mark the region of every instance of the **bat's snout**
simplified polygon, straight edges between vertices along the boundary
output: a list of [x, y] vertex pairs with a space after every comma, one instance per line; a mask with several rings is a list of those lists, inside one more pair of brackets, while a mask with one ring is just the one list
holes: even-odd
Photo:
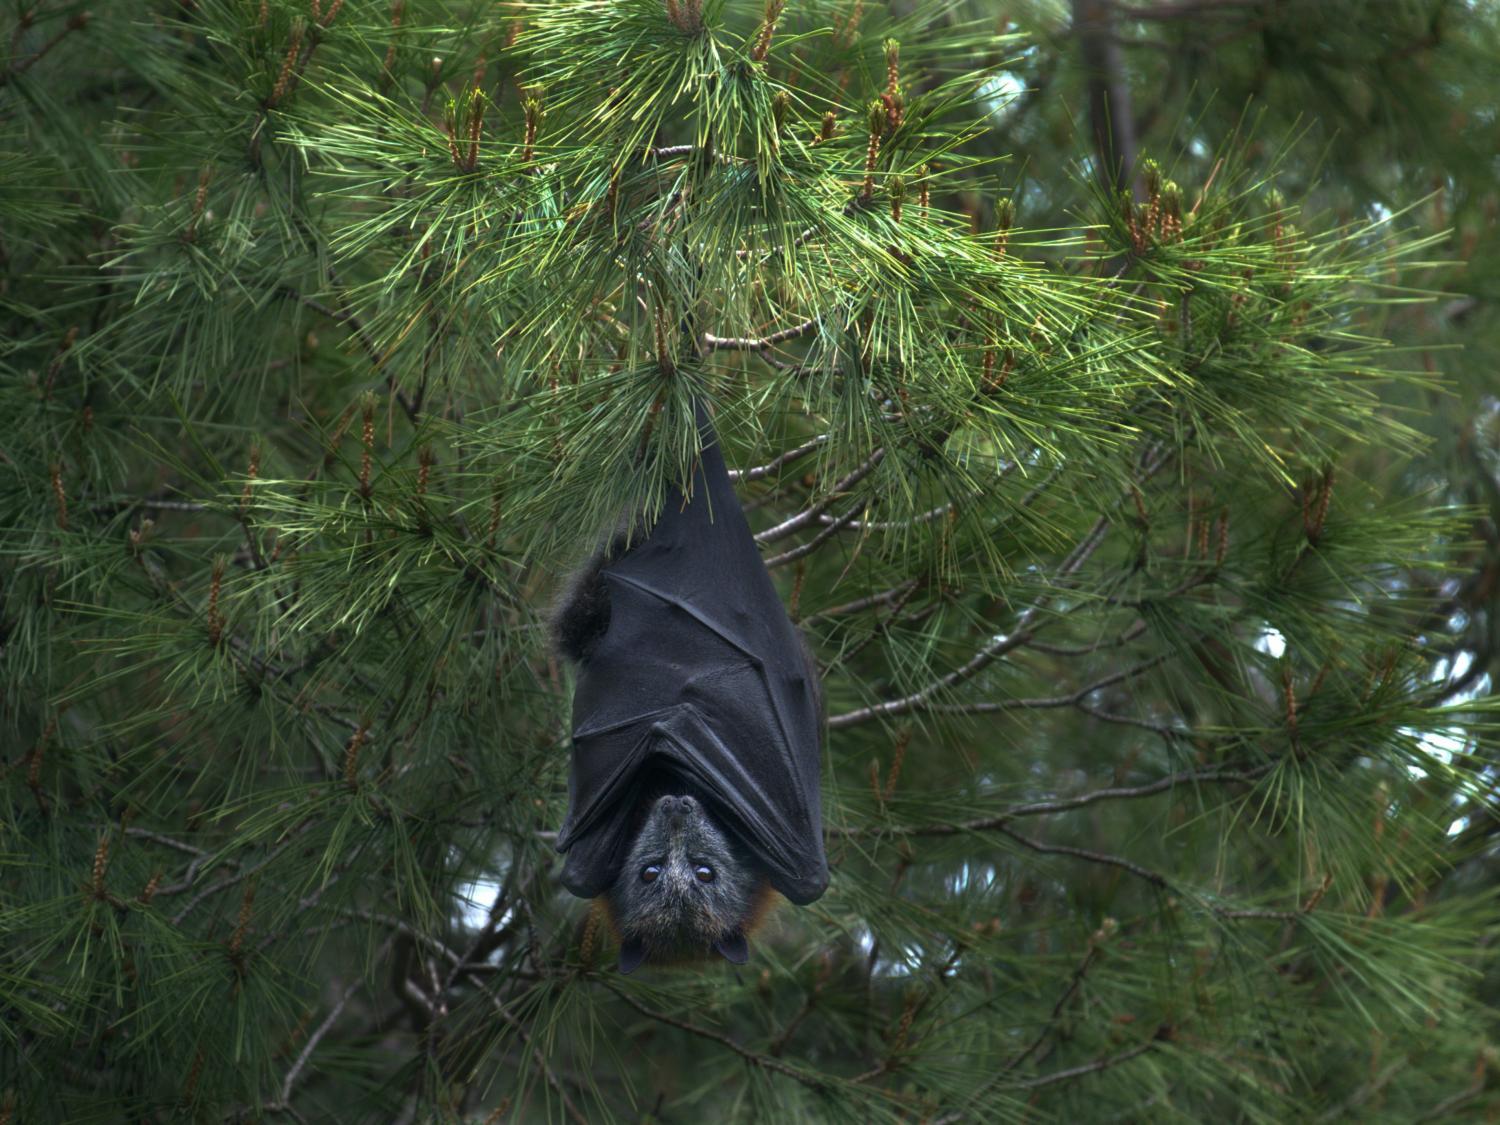
[[666, 795], [658, 800], [657, 807], [658, 814], [665, 816], [671, 823], [680, 824], [691, 818], [697, 807], [697, 803], [694, 798], [687, 796]]

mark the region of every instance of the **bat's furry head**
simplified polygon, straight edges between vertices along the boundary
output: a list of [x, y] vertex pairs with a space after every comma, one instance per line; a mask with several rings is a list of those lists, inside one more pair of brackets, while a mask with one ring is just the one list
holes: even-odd
[[693, 796], [667, 795], [654, 800], [607, 899], [621, 942], [619, 969], [630, 973], [644, 960], [682, 960], [716, 952], [732, 962], [743, 963], [748, 957], [747, 931], [764, 908], [768, 892], [766, 881]]

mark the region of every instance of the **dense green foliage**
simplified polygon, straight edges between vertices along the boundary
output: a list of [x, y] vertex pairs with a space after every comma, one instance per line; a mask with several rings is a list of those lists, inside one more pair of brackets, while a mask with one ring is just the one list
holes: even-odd
[[[1485, 358], [1495, 346], [1495, 10], [1440, 0], [1106, 4], [1116, 75], [1083, 68], [1066, 6], [794, 0], [590, 0], [480, 5], [451, 0], [157, 0], [17, 9], [0, 102], [0, 1120], [1042, 1120], [1408, 1120], [1488, 1112], [1496, 1038], [1493, 660], [1499, 414]], [[743, 970], [720, 964], [618, 976], [599, 915], [558, 887], [552, 839], [566, 804], [569, 689], [543, 628], [557, 581], [627, 509], [652, 509], [697, 453], [692, 402], [709, 402], [770, 568], [822, 667], [829, 715], [823, 794], [833, 885], [811, 908], [778, 910]], [[1090, 136], [1087, 101], [1108, 79], [1130, 129]], [[1153, 152], [1116, 191], [1093, 172]]]

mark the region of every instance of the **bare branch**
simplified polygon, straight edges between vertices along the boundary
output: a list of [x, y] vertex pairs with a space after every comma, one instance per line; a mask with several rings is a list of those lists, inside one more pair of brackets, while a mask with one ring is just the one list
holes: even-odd
[[1242, 771], [1217, 769], [1179, 772], [1139, 786], [1101, 788], [1072, 797], [1050, 798], [1013, 806], [994, 816], [951, 823], [907, 825], [883, 825], [842, 829], [826, 826], [824, 834], [830, 837], [871, 835], [890, 836], [948, 836], [995, 831], [1014, 819], [1066, 812], [1104, 801], [1142, 799], [1185, 786], [1220, 784], [1249, 784], [1275, 769], [1277, 762], [1269, 762]]
[[887, 605], [900, 600], [919, 584], [920, 578], [911, 578], [892, 588], [823, 610], [809, 616], [803, 621], [809, 621], [819, 618], [841, 616]]
[[1129, 1061], [1151, 1050], [1155, 1045], [1155, 1039], [1111, 1056], [1103, 1057], [1075, 1067], [1019, 1081], [1012, 1085], [1027, 1089], [1035, 1089], [1067, 1081], [1111, 1068]]
[[755, 535], [756, 542], [763, 545], [777, 541], [815, 523], [827, 508], [876, 468], [885, 456], [885, 448], [879, 447], [859, 466], [835, 484], [823, 499], [807, 509]]
[[806, 543], [765, 560], [766, 568], [772, 568], [788, 564], [809, 555], [853, 521], [854, 514], [864, 506], [856, 503], [844, 516], [836, 518], [829, 517], [829, 523], [813, 538]]
[[[279, 1102], [267, 1106], [267, 1110], [279, 1110], [287, 1108], [297, 1081], [318, 1045], [331, 1029], [342, 1013], [355, 992], [367, 982], [362, 976], [349, 984], [321, 1024], [313, 1031], [284, 1078], [281, 1089]], [[395, 939], [395, 934], [387, 937], [375, 955], [373, 961], [379, 961], [388, 953]]]
[[696, 1025], [659, 1011], [651, 1009], [640, 1003], [627, 993], [606, 981], [600, 981], [604, 986], [631, 1007], [646, 1017], [694, 1035], [720, 1044], [754, 1065], [766, 1070], [784, 1075], [814, 1090], [823, 1090], [827, 1084], [822, 1077], [806, 1073], [775, 1058], [745, 1048], [723, 1033]]
[[[939, 694], [968, 680], [1005, 654], [1027, 643], [1031, 638], [1037, 618], [1051, 600], [1051, 594], [1043, 596], [1019, 615], [1015, 627], [1010, 633], [996, 636], [961, 667], [907, 696], [830, 717], [828, 724], [832, 730], [847, 727], [875, 718], [903, 714], [920, 707]], [[1058, 582], [1071, 576], [1100, 545], [1110, 525], [1109, 517], [1100, 517], [1084, 538], [1058, 568], [1053, 580]]]
[[935, 704], [924, 709], [944, 714], [980, 714], [1019, 710], [1055, 709], [1075, 706], [1095, 692], [1107, 687], [1141, 675], [1165, 662], [1175, 654], [1163, 653], [1130, 667], [1104, 677], [1065, 695], [955, 704]]
[[729, 470], [728, 475], [732, 481], [750, 481], [762, 479], [775, 473], [788, 464], [792, 463], [810, 454], [827, 442], [829, 435], [821, 434], [807, 442], [784, 452], [763, 465], [741, 470]]
[[[930, 522], [946, 515], [954, 510], [952, 503], [945, 503], [905, 520], [859, 521], [850, 521], [841, 525], [848, 530], [868, 531], [877, 530], [882, 531], [903, 529]], [[820, 517], [820, 521], [826, 525], [832, 522], [834, 518], [825, 514]]]
[[760, 352], [768, 350], [778, 344], [809, 334], [817, 328], [820, 322], [819, 318], [815, 317], [798, 324], [763, 337], [720, 337], [707, 333], [703, 334], [703, 346], [710, 350], [736, 350]]

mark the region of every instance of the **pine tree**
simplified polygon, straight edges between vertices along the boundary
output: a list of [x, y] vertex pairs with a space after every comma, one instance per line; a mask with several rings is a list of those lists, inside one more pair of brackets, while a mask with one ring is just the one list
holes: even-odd
[[[1417, 210], [1370, 214], [1368, 184], [1327, 192], [1274, 124], [1238, 131], [1204, 109], [1182, 154], [1134, 120], [1116, 130], [1109, 89], [1091, 129], [1084, 97], [1047, 104], [1044, 84], [1027, 67], [1052, 68], [1085, 94], [1111, 60], [1079, 49], [1155, 34], [1163, 22], [1192, 50], [1191, 7], [1100, 29], [1078, 3], [1064, 43], [1040, 3], [998, 30], [992, 9], [836, 0], [167, 0], [18, 9], [0, 82], [0, 1120], [1410, 1120], [1493, 1109], [1493, 707], [1476, 697], [1474, 619], [1489, 622], [1488, 593], [1453, 593], [1473, 561], [1471, 497], [1451, 481], [1434, 487], [1421, 412], [1439, 376], [1420, 360], [1434, 264], [1453, 255]], [[768, 565], [824, 672], [824, 814], [833, 883], [819, 902], [780, 910], [738, 971], [726, 964], [619, 976], [599, 911], [565, 894], [553, 845], [566, 800], [568, 688], [544, 621], [558, 581], [626, 511], [654, 512], [699, 452], [694, 402], [708, 403]], [[1023, 116], [1073, 105], [1074, 130], [1030, 162], [997, 155]], [[1006, 74], [1044, 87], [1008, 102]]]

